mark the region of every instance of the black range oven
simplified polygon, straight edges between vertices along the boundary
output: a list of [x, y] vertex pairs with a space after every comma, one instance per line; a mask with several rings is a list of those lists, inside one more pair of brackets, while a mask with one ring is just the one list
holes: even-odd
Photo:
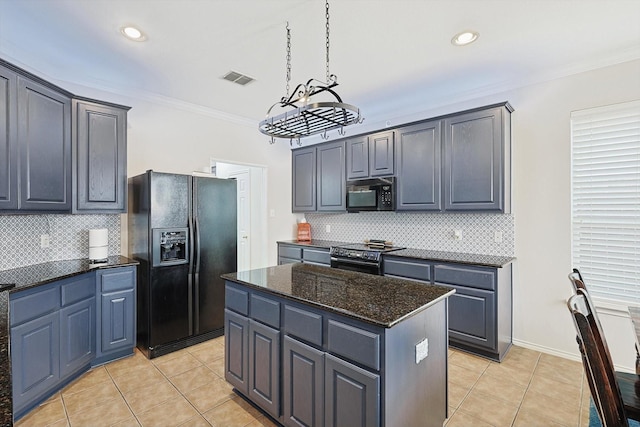
[[360, 272], [377, 275], [383, 275], [382, 258], [382, 254], [396, 250], [405, 249], [400, 247], [388, 246], [383, 243], [378, 245], [356, 244], [352, 244], [341, 246], [335, 246], [330, 248], [330, 266], [334, 268]]

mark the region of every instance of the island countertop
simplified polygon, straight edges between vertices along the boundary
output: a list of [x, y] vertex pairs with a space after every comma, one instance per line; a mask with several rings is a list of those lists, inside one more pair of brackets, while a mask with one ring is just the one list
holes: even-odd
[[224, 279], [239, 283], [286, 298], [357, 319], [369, 323], [387, 328], [391, 327], [424, 308], [453, 294], [455, 290], [447, 287], [406, 280], [349, 271], [302, 263], [295, 263], [221, 275]]

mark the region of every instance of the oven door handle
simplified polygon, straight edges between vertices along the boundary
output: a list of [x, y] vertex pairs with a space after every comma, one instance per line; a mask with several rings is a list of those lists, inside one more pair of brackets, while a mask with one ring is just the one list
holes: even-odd
[[374, 267], [378, 265], [378, 262], [371, 262], [361, 261], [352, 259], [338, 258], [332, 257], [329, 259], [333, 262], [335, 262], [345, 264], [353, 264], [367, 266], [374, 266]]

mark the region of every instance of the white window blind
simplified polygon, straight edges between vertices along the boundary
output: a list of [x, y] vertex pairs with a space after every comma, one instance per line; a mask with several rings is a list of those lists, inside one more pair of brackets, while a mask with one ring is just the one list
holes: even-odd
[[572, 112], [571, 117], [572, 165], [572, 266], [579, 268], [592, 295], [618, 302], [640, 304], [640, 100], [619, 104]]

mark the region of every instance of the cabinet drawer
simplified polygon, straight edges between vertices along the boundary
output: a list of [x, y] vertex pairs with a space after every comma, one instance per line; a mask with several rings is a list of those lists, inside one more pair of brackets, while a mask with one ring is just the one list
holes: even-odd
[[302, 257], [302, 248], [298, 247], [289, 246], [285, 246], [281, 245], [278, 250], [278, 256], [283, 257], [297, 259], [301, 259]]
[[380, 338], [379, 334], [333, 320], [329, 320], [327, 330], [327, 347], [329, 351], [376, 370], [380, 370]]
[[246, 316], [248, 316], [249, 310], [249, 304], [248, 306], [249, 298], [249, 292], [236, 288], [228, 282], [226, 282], [225, 289], [225, 304], [227, 308], [237, 312]]
[[289, 305], [285, 305], [284, 320], [284, 328], [287, 333], [318, 346], [322, 346], [322, 315], [320, 314], [297, 308]]
[[59, 283], [55, 283], [46, 285], [26, 291], [24, 296], [19, 294], [10, 300], [10, 317], [11, 327], [39, 317], [43, 315], [58, 309], [60, 298], [60, 288]]
[[301, 262], [300, 259], [295, 259], [283, 257], [279, 257], [278, 265], [289, 264], [297, 263]]
[[436, 265], [434, 268], [434, 282], [441, 283], [465, 286], [482, 289], [495, 290], [496, 271], [492, 269], [486, 269], [466, 267], [454, 265]]
[[280, 303], [274, 300], [260, 295], [252, 294], [250, 295], [251, 318], [252, 318], [272, 327], [279, 329], [280, 325]]
[[315, 249], [303, 249], [303, 262], [318, 263], [328, 265], [330, 265], [330, 257], [329, 250]]
[[394, 259], [386, 259], [383, 255], [383, 271], [385, 275], [392, 275], [397, 276], [430, 282], [431, 280], [431, 264], [414, 260], [393, 258]]
[[123, 290], [133, 289], [136, 283], [135, 276], [135, 268], [121, 268], [117, 269], [112, 269], [106, 270], [99, 275], [101, 282], [101, 291], [105, 293]]
[[62, 306], [66, 306], [90, 297], [95, 296], [95, 275], [91, 273], [61, 285], [61, 300]]

